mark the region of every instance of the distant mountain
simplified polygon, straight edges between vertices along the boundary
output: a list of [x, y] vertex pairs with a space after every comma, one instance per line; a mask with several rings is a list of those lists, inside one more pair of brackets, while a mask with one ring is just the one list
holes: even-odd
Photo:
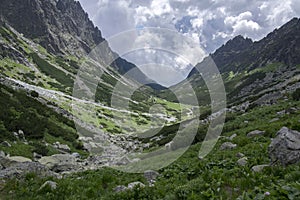
[[[0, 0], [1, 5], [0, 10], [1, 20], [6, 22], [16, 30], [21, 33], [26, 37], [36, 42], [41, 45], [52, 54], [63, 56], [68, 55], [72, 55], [79, 58], [91, 52], [92, 49], [102, 42], [104, 44], [100, 55], [103, 59], [112, 58], [117, 59], [110, 65], [122, 75], [132, 69], [137, 68], [135, 65], [126, 61], [113, 52], [105, 41], [101, 34], [101, 32], [92, 22], [89, 18], [87, 13], [83, 9], [78, 1], [72, 0], [14, 0], [10, 1], [4, 0]], [[138, 69], [135, 76], [131, 78], [143, 84], [152, 81]], [[159, 85], [153, 84], [155, 88], [159, 88]]]
[[[275, 30], [260, 41], [254, 42], [251, 39], [238, 36], [229, 41], [214, 52], [210, 56], [218, 68], [222, 75], [228, 97], [229, 102], [234, 102], [244, 97], [255, 98], [262, 95], [260, 92], [266, 89], [272, 90], [272, 88], [278, 92], [281, 88], [284, 90], [287, 85], [282, 83], [285, 81], [287, 82], [294, 80], [290, 85], [298, 82], [297, 74], [299, 74], [300, 58], [300, 19], [294, 18], [280, 28]], [[194, 88], [201, 104], [205, 104], [209, 102], [209, 93], [206, 86], [197, 69], [207, 65], [209, 58], [205, 58], [203, 62], [196, 65], [191, 71], [186, 80], [172, 87], [174, 90], [184, 90], [184, 87], [188, 81]], [[167, 91], [163, 96], [169, 96]]]
[[[251, 70], [265, 65], [268, 63], [280, 62], [290, 66], [300, 63], [300, 19], [294, 18], [279, 29], [276, 29], [271, 33], [261, 40], [256, 42], [252, 42], [252, 40], [248, 38], [243, 38], [242, 36], [238, 36], [233, 39], [229, 41], [210, 55], [222, 73], [231, 71], [236, 72], [240, 72], [244, 70]], [[195, 69], [193, 69], [188, 77], [191, 77], [195, 73]]]

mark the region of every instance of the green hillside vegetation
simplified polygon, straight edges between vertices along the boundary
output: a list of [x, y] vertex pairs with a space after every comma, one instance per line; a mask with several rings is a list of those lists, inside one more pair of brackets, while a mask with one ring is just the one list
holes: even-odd
[[[74, 122], [62, 116], [33, 98], [38, 96], [38, 94], [34, 92], [28, 94], [24, 91], [15, 91], [3, 85], [0, 85], [0, 133], [0, 142], [7, 141], [13, 145], [11, 148], [0, 145], [0, 149], [12, 155], [20, 155], [31, 158], [33, 152], [39, 153], [43, 155], [50, 155], [58, 152], [50, 146], [46, 147], [46, 142], [51, 144], [57, 141], [69, 145], [72, 151], [78, 151], [86, 156], [86, 152], [82, 151], [82, 145], [78, 140], [78, 135], [75, 128]], [[23, 131], [28, 142], [28, 144], [26, 144], [14, 137], [13, 132], [18, 132], [19, 130]]]
[[[224, 138], [220, 139], [214, 149], [208, 156], [201, 160], [198, 159], [198, 153], [201, 143], [195, 144], [179, 159], [171, 165], [159, 171], [161, 175], [156, 182], [154, 187], [136, 188], [132, 190], [119, 193], [114, 192], [113, 189], [118, 185], [125, 185], [134, 181], [140, 181], [147, 184], [145, 179], [138, 174], [130, 174], [119, 172], [110, 168], [106, 168], [96, 171], [89, 171], [71, 175], [64, 179], [59, 180], [51, 178], [42, 179], [30, 173], [24, 180], [12, 180], [8, 182], [0, 194], [9, 199], [55, 199], [59, 198], [66, 199], [105, 199], [109, 200], [116, 199], [170, 199], [174, 200], [189, 199], [275, 199], [300, 199], [300, 193], [299, 174], [300, 164], [291, 165], [287, 167], [276, 166], [268, 167], [260, 172], [252, 172], [251, 167], [255, 165], [266, 164], [270, 163], [268, 152], [268, 146], [278, 130], [283, 126], [300, 131], [299, 120], [299, 111], [286, 115], [278, 116], [277, 112], [294, 107], [300, 107], [299, 101], [293, 101], [290, 96], [290, 101], [281, 101], [276, 105], [253, 108], [244, 114], [240, 113], [232, 113], [227, 118], [222, 136], [230, 136], [235, 133], [238, 135], [233, 141], [238, 147], [232, 150], [219, 151], [220, 145], [227, 140]], [[46, 187], [42, 192], [37, 189], [47, 180], [53, 180], [58, 183], [58, 187], [55, 191]], [[247, 133], [255, 129], [267, 131], [265, 135], [252, 138], [246, 137]], [[239, 152], [244, 154], [248, 159], [248, 164], [245, 166], [240, 166], [236, 163], [239, 158], [236, 156]], [[275, 122], [269, 122], [275, 117], [280, 119]]]

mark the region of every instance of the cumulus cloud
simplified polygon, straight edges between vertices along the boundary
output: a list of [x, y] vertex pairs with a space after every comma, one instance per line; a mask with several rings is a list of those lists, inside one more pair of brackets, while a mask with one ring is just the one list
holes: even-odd
[[[104, 0], [79, 0], [94, 22], [100, 29], [106, 38], [124, 31], [134, 29], [142, 29], [146, 27], [157, 27], [170, 29], [186, 36], [199, 43], [201, 47], [207, 54], [214, 51], [228, 40], [237, 35], [241, 35], [252, 38], [254, 40], [259, 40], [274, 29], [284, 24], [293, 17], [300, 17], [300, 5], [298, 0], [241, 0], [239, 1], [233, 0], [151, 0], [147, 1], [143, 0], [116, 0], [112, 1]], [[148, 42], [168, 46], [190, 52], [188, 46], [180, 47], [180, 45], [173, 45], [174, 41], [162, 41], [158, 34], [152, 33], [152, 36], [146, 35]], [[186, 64], [185, 71], [181, 69], [185, 67], [176, 68], [173, 62], [172, 66], [175, 70], [184, 71], [184, 75], [187, 75], [190, 66]], [[127, 38], [123, 41], [122, 45], [117, 45], [115, 51], [123, 45], [132, 45], [132, 41]], [[140, 36], [135, 36], [137, 42], [143, 38]], [[154, 66], [148, 68], [154, 69]], [[147, 73], [151, 75], [156, 73]], [[161, 61], [167, 58], [162, 58]]]

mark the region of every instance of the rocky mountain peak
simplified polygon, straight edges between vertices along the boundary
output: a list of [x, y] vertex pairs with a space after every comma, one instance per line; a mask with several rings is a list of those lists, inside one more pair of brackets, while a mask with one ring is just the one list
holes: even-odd
[[99, 29], [95, 27], [89, 19], [88, 15], [82, 8], [78, 1], [70, 0], [49, 0], [45, 1], [39, 0], [16, 0], [12, 1], [0, 0], [1, 6], [0, 10], [1, 16], [4, 20], [19, 32], [23, 33], [27, 37], [36, 41], [52, 53], [61, 54], [69, 53], [77, 56], [81, 56], [90, 51], [92, 47], [104, 40]]
[[218, 49], [215, 53], [216, 54], [220, 53], [221, 52], [237, 52], [242, 51], [249, 47], [249, 46], [253, 44], [253, 41], [249, 38], [244, 38], [243, 36], [239, 35], [230, 40], [224, 45]]

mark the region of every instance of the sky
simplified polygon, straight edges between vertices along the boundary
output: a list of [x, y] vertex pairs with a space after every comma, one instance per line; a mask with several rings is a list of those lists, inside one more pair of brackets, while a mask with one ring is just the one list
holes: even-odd
[[[165, 86], [169, 86], [181, 81], [187, 76], [192, 67], [227, 41], [238, 35], [250, 38], [254, 40], [260, 40], [270, 32], [284, 24], [294, 17], [300, 17], [300, 5], [299, 0], [185, 0], [79, 0], [93, 22], [101, 31], [104, 38], [107, 39], [113, 50], [129, 61], [134, 63], [148, 76], [159, 83]], [[178, 37], [189, 42], [179, 42], [182, 46], [174, 43], [176, 37], [178, 41]], [[120, 51], [124, 46], [128, 46], [129, 52]], [[137, 51], [137, 47], [148, 47]], [[157, 29], [164, 29], [165, 34]], [[134, 35], [131, 30], [137, 31]], [[155, 46], [148, 43], [155, 43]], [[154, 27], [149, 30], [148, 27]], [[187, 43], [192, 45], [188, 46]]]

